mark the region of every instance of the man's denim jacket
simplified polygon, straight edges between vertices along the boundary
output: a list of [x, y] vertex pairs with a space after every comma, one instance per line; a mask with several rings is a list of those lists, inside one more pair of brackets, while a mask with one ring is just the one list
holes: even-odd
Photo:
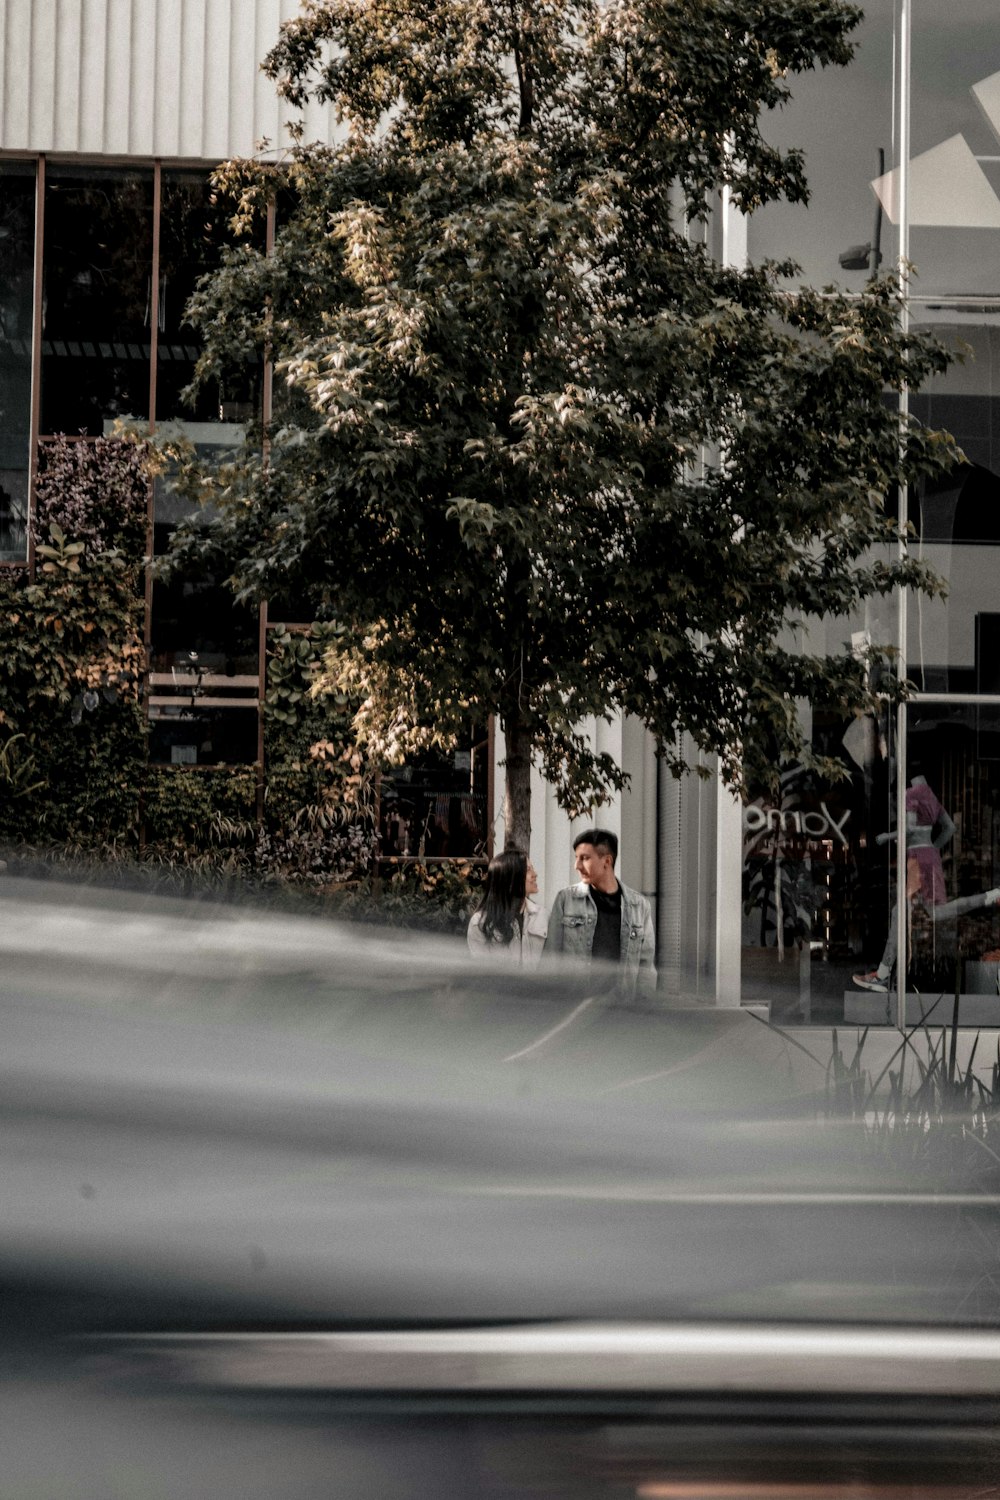
[[[632, 999], [637, 993], [652, 994], [656, 984], [654, 961], [655, 940], [650, 903], [647, 898], [619, 881], [622, 894], [621, 923], [621, 950], [618, 991], [623, 998]], [[597, 921], [597, 908], [585, 881], [559, 891], [551, 911], [545, 948], [545, 956], [560, 952], [569, 958], [590, 961]]]

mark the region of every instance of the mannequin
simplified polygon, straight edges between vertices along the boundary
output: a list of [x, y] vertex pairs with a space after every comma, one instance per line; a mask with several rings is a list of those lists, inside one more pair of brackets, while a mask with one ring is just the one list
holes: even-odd
[[[954, 837], [956, 826], [950, 815], [942, 806], [922, 774], [912, 776], [905, 795], [906, 817], [906, 898], [908, 903], [918, 902], [924, 907], [934, 924], [954, 920], [973, 911], [1000, 905], [1000, 887], [948, 902], [940, 853]], [[897, 958], [898, 908], [894, 901], [890, 914], [888, 935], [882, 957], [874, 970], [852, 976], [852, 982], [860, 988], [885, 993]], [[884, 843], [896, 839], [896, 833], [878, 835], [877, 842]]]

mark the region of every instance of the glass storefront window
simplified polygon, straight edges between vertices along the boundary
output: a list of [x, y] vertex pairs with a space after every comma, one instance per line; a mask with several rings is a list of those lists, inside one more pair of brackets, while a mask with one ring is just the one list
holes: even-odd
[[[741, 991], [744, 1003], [767, 1004], [771, 1018], [781, 1023], [840, 1023], [844, 1018], [845, 995], [870, 948], [885, 932], [880, 926], [889, 900], [884, 859], [875, 856], [877, 836], [889, 826], [893, 806], [888, 771], [892, 730], [891, 715], [846, 717], [800, 705], [800, 724], [814, 754], [840, 763], [842, 776], [825, 781], [798, 763], [784, 766], [778, 794], [755, 788], [743, 809]], [[898, 605], [892, 596], [871, 599], [853, 615], [814, 619], [784, 642], [787, 649], [821, 655], [893, 646], [898, 634]], [[881, 549], [885, 563], [891, 561], [889, 546]]]
[[[1000, 1024], [998, 889], [1000, 885], [1000, 708], [969, 696], [1000, 695], [1000, 289], [992, 246], [1000, 225], [1000, 49], [992, 0], [960, 0], [950, 9], [914, 0], [910, 38], [902, 36], [903, 15], [887, 1], [868, 9], [857, 58], [848, 70], [801, 80], [775, 141], [804, 146], [813, 199], [807, 210], [776, 206], [754, 216], [749, 225], [751, 259], [790, 254], [802, 262], [806, 280], [861, 286], [871, 270], [876, 239], [887, 270], [899, 244], [901, 194], [893, 119], [906, 95], [889, 59], [911, 55], [907, 237], [917, 273], [911, 285], [910, 322], [931, 330], [961, 355], [948, 371], [909, 396], [910, 413], [927, 427], [951, 431], [966, 457], [953, 471], [907, 496], [914, 550], [948, 585], [944, 600], [910, 595], [902, 641], [895, 600], [884, 600], [867, 618], [850, 622], [850, 638], [898, 644], [918, 698], [908, 706], [903, 790], [896, 775], [895, 712], [840, 723], [813, 718], [812, 745], [842, 760], [847, 777], [825, 788], [798, 767], [787, 767], [779, 799], [755, 798], [744, 811], [743, 999], [767, 1003], [774, 1018], [825, 1023], [898, 1024], [898, 984], [904, 989], [906, 1022], [949, 1021], [957, 991], [960, 1024]], [[863, 199], [878, 205], [871, 235], [855, 234], [857, 255], [837, 254], [841, 275], [829, 265], [830, 246], [844, 246], [843, 214], [859, 219]], [[828, 651], [841, 646], [845, 621], [814, 625], [804, 645]], [[906, 858], [898, 858], [897, 804], [907, 799]], [[907, 949], [897, 961], [900, 887]], [[885, 172], [867, 170], [882, 149]]]
[[[887, 977], [887, 994], [865, 993], [849, 999], [846, 1019], [867, 1023], [880, 1019], [886, 1006], [896, 1016], [898, 978], [904, 981], [905, 1024], [950, 1024], [958, 994], [959, 1022], [971, 1025], [1000, 1025], [1000, 707], [947, 699], [908, 706], [905, 769], [905, 860], [901, 862], [895, 817], [886, 833], [884, 858], [891, 885], [891, 900], [883, 928], [884, 937], [870, 955]], [[897, 899], [904, 902], [905, 950], [900, 954]]]
[[[744, 1003], [767, 1003], [771, 1019], [780, 1023], [897, 1025], [899, 981], [903, 982], [905, 1024], [950, 1024], [957, 992], [960, 1025], [1000, 1025], [1000, 706], [952, 696], [908, 705], [905, 764], [906, 856], [900, 875], [894, 713], [844, 723], [816, 718], [812, 736], [815, 747], [842, 757], [851, 774], [841, 782], [824, 785], [800, 767], [786, 767], [779, 798], [755, 797], [744, 809], [743, 952], [742, 993]], [[905, 948], [900, 959], [897, 899], [903, 889]]]
[[34, 262], [35, 164], [12, 162], [0, 163], [0, 561], [22, 561], [26, 558], [31, 396], [31, 364]]
[[884, 938], [889, 886], [878, 839], [890, 825], [893, 807], [890, 771], [891, 726], [888, 713], [856, 719], [818, 713], [811, 716], [810, 738], [814, 751], [842, 762], [844, 777], [827, 782], [798, 764], [784, 767], [778, 797], [760, 792], [743, 809], [742, 995], [745, 1002], [767, 1004], [771, 1020], [787, 1022], [838, 1023], [844, 1019], [845, 995], [868, 952]]
[[91, 166], [83, 167], [51, 166], [46, 174], [41, 434], [57, 433], [101, 435], [119, 418], [148, 419], [151, 351], [153, 172]]
[[895, 0], [869, 0], [863, 21], [853, 33], [857, 51], [849, 67], [821, 70], [794, 79], [791, 104], [762, 122], [762, 134], [776, 148], [802, 148], [810, 194], [809, 204], [774, 203], [753, 214], [748, 223], [748, 248], [750, 261], [794, 259], [801, 267], [801, 281], [821, 288], [834, 282], [849, 290], [861, 290], [880, 254], [882, 269], [892, 268], [897, 252], [897, 234], [885, 214], [878, 215], [879, 204], [870, 184], [894, 160], [893, 99], [893, 41]]

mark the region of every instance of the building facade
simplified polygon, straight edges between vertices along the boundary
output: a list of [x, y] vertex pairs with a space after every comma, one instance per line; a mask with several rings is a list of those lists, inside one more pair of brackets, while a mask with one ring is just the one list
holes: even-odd
[[[781, 807], [750, 804], [743, 812], [742, 995], [765, 985], [772, 1007], [794, 1018], [866, 1021], [949, 1019], [957, 991], [962, 1021], [995, 1024], [999, 933], [994, 894], [1000, 882], [1000, 679], [998, 675], [1000, 467], [997, 439], [1000, 186], [1000, 46], [994, 8], [984, 0], [960, 0], [947, 8], [922, 0], [874, 0], [866, 6], [856, 59], [846, 71], [801, 79], [793, 106], [774, 125], [775, 139], [803, 147], [813, 196], [809, 207], [770, 206], [746, 225], [749, 259], [793, 257], [809, 283], [859, 289], [874, 271], [909, 265], [905, 317], [913, 327], [930, 329], [957, 355], [948, 372], [903, 399], [913, 418], [954, 434], [968, 460], [940, 482], [898, 497], [899, 514], [911, 529], [911, 547], [948, 585], [943, 598], [895, 598], [855, 619], [824, 622], [814, 633], [820, 644], [873, 639], [893, 645], [915, 692], [898, 716], [810, 726], [816, 746], [839, 756], [848, 775], [837, 787], [812, 787], [791, 774]], [[887, 967], [894, 946], [902, 956], [882, 990], [862, 990], [851, 976]], [[897, 829], [903, 827], [907, 852], [896, 893]], [[779, 955], [775, 934], [782, 922], [792, 948]]]
[[[961, 356], [947, 373], [905, 400], [915, 418], [954, 433], [969, 460], [933, 490], [891, 497], [912, 529], [912, 545], [948, 582], [944, 599], [890, 599], [855, 618], [817, 622], [810, 644], [876, 641], [894, 646], [915, 691], [904, 711], [869, 720], [809, 722], [814, 745], [842, 761], [844, 777], [824, 787], [790, 766], [778, 804], [760, 795], [742, 807], [714, 780], [663, 775], [647, 735], [632, 723], [593, 724], [592, 737], [631, 773], [630, 790], [595, 816], [622, 836], [622, 877], [654, 898], [663, 1000], [714, 1006], [764, 1005], [782, 1022], [893, 1024], [932, 1005], [939, 1020], [961, 994], [960, 1020], [991, 1025], [999, 1019], [1000, 916], [980, 897], [1000, 886], [1000, 243], [1000, 42], [993, 0], [869, 0], [851, 66], [798, 80], [793, 104], [765, 128], [777, 144], [802, 146], [813, 195], [809, 206], [774, 205], [745, 221], [722, 195], [708, 229], [712, 252], [732, 262], [795, 259], [805, 282], [862, 291], [869, 275], [912, 262], [905, 317], [933, 330]], [[0, 18], [0, 565], [23, 566], [28, 554], [26, 522], [38, 444], [56, 432], [102, 434], [123, 416], [154, 428], [178, 423], [196, 444], [219, 450], [234, 442], [248, 413], [266, 401], [266, 370], [203, 393], [194, 412], [181, 399], [199, 350], [183, 311], [198, 276], [212, 265], [226, 234], [206, 179], [212, 163], [283, 139], [286, 119], [259, 64], [297, 0], [11, 0]], [[168, 764], [252, 762], [260, 756], [260, 697], [268, 615], [234, 613], [221, 589], [177, 585], [151, 593], [149, 615], [150, 754]], [[402, 853], [417, 824], [448, 853], [502, 833], [494, 769], [504, 750], [480, 725], [447, 767], [414, 767], [388, 796], [384, 835]], [[532, 854], [549, 898], [572, 877], [571, 826], [539, 780], [534, 794]], [[896, 830], [912, 820], [912, 842], [935, 848], [933, 889], [896, 900]], [[154, 552], [166, 547], [179, 503], [158, 487], [151, 518]], [[881, 989], [861, 989], [852, 976], [876, 969], [891, 937], [904, 957]], [[325, 109], [307, 116], [306, 138], [331, 139], [334, 123]], [[197, 715], [179, 711], [195, 657], [201, 692]]]

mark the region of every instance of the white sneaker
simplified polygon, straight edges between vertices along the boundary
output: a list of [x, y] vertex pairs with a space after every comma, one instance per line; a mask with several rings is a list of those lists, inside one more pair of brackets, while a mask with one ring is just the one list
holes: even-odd
[[852, 975], [852, 982], [860, 988], [870, 991], [881, 993], [888, 993], [888, 981], [880, 976], [876, 969], [865, 973]]
[[984, 904], [987, 906], [993, 906], [1000, 905], [1000, 888], [995, 888], [986, 892], [984, 898]]

